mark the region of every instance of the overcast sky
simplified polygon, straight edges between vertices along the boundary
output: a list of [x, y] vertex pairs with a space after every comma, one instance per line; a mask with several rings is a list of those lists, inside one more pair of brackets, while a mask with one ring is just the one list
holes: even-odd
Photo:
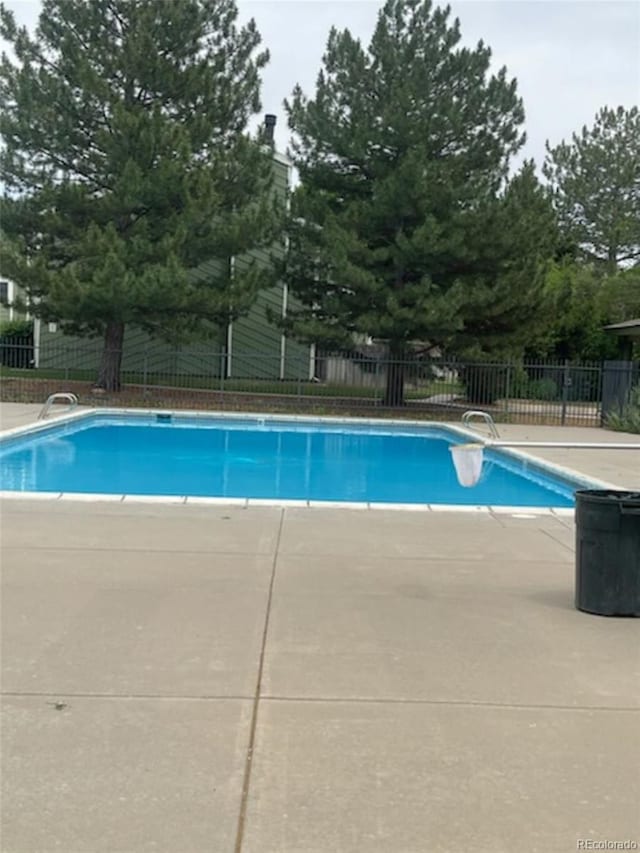
[[[640, 104], [640, 2], [636, 0], [451, 0], [452, 13], [460, 19], [463, 41], [474, 46], [481, 37], [492, 49], [496, 68], [506, 64], [510, 75], [516, 77], [525, 106], [528, 141], [523, 154], [542, 163], [547, 138], [553, 146], [593, 120], [600, 106], [630, 106]], [[368, 0], [238, 0], [242, 20], [253, 17], [272, 58], [263, 75], [263, 111], [278, 115], [276, 139], [279, 150], [286, 150], [289, 138], [282, 102], [298, 81], [311, 96], [331, 24], [349, 30], [366, 44], [372, 33], [381, 3]], [[19, 22], [34, 27], [40, 8], [39, 0], [4, 0]]]

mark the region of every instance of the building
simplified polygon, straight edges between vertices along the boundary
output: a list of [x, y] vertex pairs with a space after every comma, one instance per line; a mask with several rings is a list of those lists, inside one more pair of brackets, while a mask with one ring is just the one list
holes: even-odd
[[0, 325], [10, 322], [29, 319], [28, 313], [15, 307], [14, 304], [17, 299], [24, 299], [24, 295], [19, 287], [13, 282], [4, 278], [0, 280]]

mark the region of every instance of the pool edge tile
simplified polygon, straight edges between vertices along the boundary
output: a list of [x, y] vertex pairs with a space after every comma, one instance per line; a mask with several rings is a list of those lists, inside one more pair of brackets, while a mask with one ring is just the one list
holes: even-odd
[[344, 509], [367, 510], [370, 505], [366, 502], [333, 501], [309, 500], [307, 505], [311, 508], [338, 509]]
[[248, 503], [248, 499], [244, 498], [207, 497], [199, 496], [186, 496], [183, 502], [187, 505], [199, 505], [222, 506], [230, 506], [247, 508]]
[[280, 499], [258, 498], [247, 498], [247, 505], [250, 507], [272, 507], [295, 508], [308, 508], [309, 502], [305, 499]]
[[552, 508], [548, 507], [512, 506], [489, 505], [489, 510], [497, 515], [516, 515], [523, 514], [539, 516], [552, 514]]
[[432, 511], [432, 506], [428, 504], [413, 503], [400, 503], [378, 502], [369, 502], [368, 507], [371, 510], [384, 510], [418, 512], [428, 512]]
[[36, 500], [43, 501], [52, 500], [59, 500], [62, 496], [63, 492], [35, 492], [4, 490], [0, 492], [0, 499]]
[[575, 517], [575, 508], [569, 507], [561, 507], [559, 508], [551, 508], [551, 513], [559, 517]]
[[187, 499], [186, 496], [172, 496], [150, 495], [131, 495], [125, 494], [121, 500], [125, 503], [138, 503], [161, 504], [172, 504], [174, 505], [185, 504]]
[[60, 500], [67, 501], [92, 502], [123, 502], [126, 496], [122, 494], [100, 493], [76, 493], [70, 492], [66, 493], [62, 492], [60, 496]]
[[438, 504], [429, 504], [431, 510], [435, 512], [451, 512], [474, 513], [490, 514], [490, 510], [489, 506], [473, 505]]

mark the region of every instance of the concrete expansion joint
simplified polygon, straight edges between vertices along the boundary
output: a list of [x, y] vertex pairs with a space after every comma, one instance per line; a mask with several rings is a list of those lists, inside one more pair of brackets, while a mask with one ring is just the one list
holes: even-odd
[[261, 697], [263, 673], [264, 669], [266, 645], [267, 641], [273, 596], [278, 555], [284, 523], [285, 510], [281, 509], [280, 516], [274, 551], [261, 644], [258, 671], [254, 696], [250, 729], [245, 765], [234, 853], [241, 853], [244, 834], [249, 793], [251, 778], [252, 762], [255, 745], [259, 706]]

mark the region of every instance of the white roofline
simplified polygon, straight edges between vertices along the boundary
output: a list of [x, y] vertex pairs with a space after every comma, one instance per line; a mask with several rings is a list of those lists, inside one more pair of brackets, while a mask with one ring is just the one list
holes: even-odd
[[273, 159], [285, 166], [292, 168], [294, 164], [292, 160], [285, 154], [274, 150], [273, 155]]

